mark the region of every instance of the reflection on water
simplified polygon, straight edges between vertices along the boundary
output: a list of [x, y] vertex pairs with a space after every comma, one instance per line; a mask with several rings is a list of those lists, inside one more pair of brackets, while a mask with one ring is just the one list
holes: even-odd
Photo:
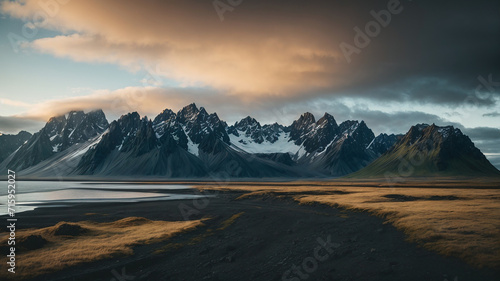
[[[193, 199], [202, 196], [191, 194], [179, 194], [171, 193], [172, 191], [182, 189], [189, 189], [192, 187], [185, 185], [143, 184], [129, 183], [113, 183], [71, 182], [43, 182], [31, 181], [29, 182], [16, 182], [16, 213], [33, 210], [39, 207], [49, 206], [54, 207], [68, 206], [72, 203], [91, 203], [114, 202], [133, 202], [163, 200], [170, 200]], [[7, 197], [6, 188], [0, 192], [0, 215], [7, 215]], [[150, 189], [156, 190], [160, 192], [151, 192]], [[171, 192], [163, 193], [163, 190]]]
[[[88, 188], [104, 190], [122, 189], [129, 189], [135, 191], [139, 191], [143, 189], [172, 190], [189, 189], [192, 187], [188, 185], [158, 184], [139, 183], [123, 182], [75, 182], [53, 181], [16, 181], [16, 194], [46, 191], [69, 189], [77, 189]], [[7, 195], [7, 186], [4, 188], [0, 188], [0, 195]]]

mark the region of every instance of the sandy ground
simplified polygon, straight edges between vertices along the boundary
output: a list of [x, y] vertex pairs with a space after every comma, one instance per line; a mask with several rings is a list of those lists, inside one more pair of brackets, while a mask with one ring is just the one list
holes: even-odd
[[500, 272], [492, 269], [477, 269], [456, 258], [444, 257], [405, 241], [405, 235], [381, 219], [362, 212], [347, 211], [323, 205], [301, 205], [289, 198], [277, 198], [273, 196], [253, 197], [235, 200], [244, 193], [236, 191], [227, 191], [204, 200], [165, 201], [122, 204], [91, 204], [77, 205], [67, 208], [43, 208], [17, 215], [19, 228], [38, 228], [52, 226], [61, 221], [75, 222], [89, 220], [97, 222], [110, 222], [133, 216], [156, 220], [174, 221], [207, 218], [202, 226], [159, 243], [135, 246], [133, 255], [119, 256], [75, 266], [56, 272], [40, 276], [30, 280], [295, 280], [461, 280], [500, 280]]

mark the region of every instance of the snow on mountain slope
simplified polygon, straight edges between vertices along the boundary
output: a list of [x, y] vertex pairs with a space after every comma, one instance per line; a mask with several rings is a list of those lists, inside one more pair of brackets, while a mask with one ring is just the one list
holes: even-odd
[[231, 146], [249, 153], [289, 153], [295, 155], [300, 148], [300, 146], [295, 144], [293, 141], [290, 141], [290, 133], [282, 133], [276, 141], [272, 142], [265, 140], [261, 143], [255, 142], [252, 138], [242, 134], [238, 136], [230, 135]]

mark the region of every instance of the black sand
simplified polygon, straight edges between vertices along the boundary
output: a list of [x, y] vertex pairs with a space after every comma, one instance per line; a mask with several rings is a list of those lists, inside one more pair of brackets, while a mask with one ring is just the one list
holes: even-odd
[[[144, 217], [153, 220], [185, 220], [179, 206], [197, 213], [190, 215], [190, 219], [209, 217], [204, 226], [161, 243], [136, 247], [134, 255], [108, 259], [69, 268], [60, 272], [38, 277], [33, 280], [234, 280], [434, 280], [439, 281], [450, 280], [500, 280], [500, 272], [490, 269], [476, 269], [455, 258], [444, 257], [407, 242], [403, 234], [390, 225], [383, 223], [383, 219], [364, 213], [349, 212], [321, 205], [301, 206], [289, 199], [273, 197], [235, 200], [242, 193], [230, 192], [220, 194], [205, 201], [165, 201], [119, 204], [85, 204], [62, 208], [43, 208], [17, 215], [19, 228], [45, 227], [53, 225], [60, 221], [75, 221], [91, 220], [101, 222], [112, 221], [131, 216]], [[223, 230], [223, 222], [238, 213], [244, 213]], [[294, 265], [298, 266], [300, 271], [292, 271]], [[152, 253], [159, 249], [165, 249], [162, 253]]]

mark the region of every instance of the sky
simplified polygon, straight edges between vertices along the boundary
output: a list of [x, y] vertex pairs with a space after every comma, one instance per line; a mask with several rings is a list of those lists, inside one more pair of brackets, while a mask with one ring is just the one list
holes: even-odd
[[318, 119], [327, 111], [339, 122], [349, 119], [364, 120], [375, 133], [405, 133], [413, 124], [422, 123], [457, 126], [465, 132], [496, 166], [500, 166], [500, 1], [437, 1], [385, 0], [381, 1], [215, 0], [142, 1], [112, 0], [21, 0], [23, 1], [0, 1], [0, 133], [16, 133], [20, 130], [38, 131], [49, 118], [73, 110], [103, 109], [110, 121], [132, 110], [153, 118], [166, 107], [175, 111], [192, 102], [217, 114], [230, 124], [250, 114], [263, 124], [277, 122], [288, 126], [304, 112], [312, 112]]

